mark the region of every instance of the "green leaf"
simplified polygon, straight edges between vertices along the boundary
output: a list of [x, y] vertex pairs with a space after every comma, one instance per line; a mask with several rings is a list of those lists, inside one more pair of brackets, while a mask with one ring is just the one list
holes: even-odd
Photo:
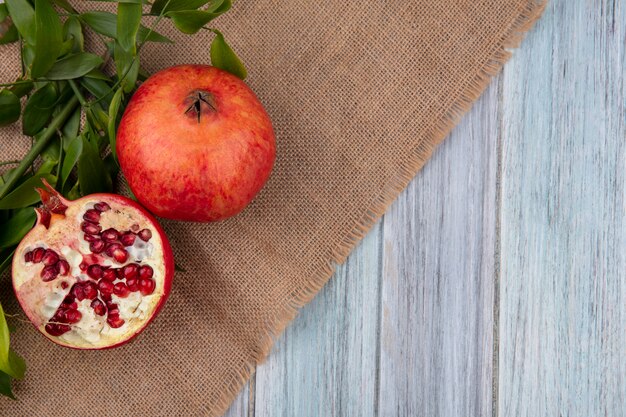
[[104, 81], [99, 79], [83, 77], [80, 81], [81, 85], [87, 89], [92, 95], [98, 99], [100, 104], [102, 104], [106, 108], [108, 108], [109, 103], [114, 93], [110, 86]]
[[[60, 156], [60, 149], [59, 142], [60, 138], [55, 133], [50, 141], [42, 151], [40, 155], [45, 162], [51, 161], [53, 165], [59, 162]], [[36, 142], [39, 140], [41, 135], [37, 135], [34, 137]], [[42, 172], [38, 170], [38, 173]]]
[[48, 0], [35, 0], [35, 14], [36, 30], [35, 55], [31, 69], [31, 74], [33, 78], [39, 78], [46, 74], [54, 64], [61, 50], [62, 44], [62, 27], [59, 17]]
[[83, 148], [83, 139], [80, 137], [76, 137], [70, 142], [69, 142], [66, 148], [66, 154], [62, 165], [60, 183], [62, 190], [73, 169], [76, 165], [81, 155]]
[[0, 372], [0, 394], [10, 398], [16, 401], [16, 397], [13, 395], [12, 391], [11, 382], [11, 377], [7, 374], [1, 371]]
[[102, 80], [105, 81], [111, 81], [111, 78], [105, 74], [99, 69], [98, 68], [94, 68], [94, 69], [90, 71], [86, 74], [84, 76], [89, 78]]
[[62, 80], [78, 78], [85, 75], [102, 64], [103, 60], [97, 55], [85, 52], [80, 52], [61, 59], [56, 62], [46, 75], [46, 78], [52, 80]]
[[212, 20], [218, 17], [222, 13], [215, 13], [196, 10], [191, 11], [179, 11], [167, 12], [165, 15], [170, 18], [178, 30], [187, 34], [196, 34], [201, 28]]
[[115, 160], [117, 160], [116, 147], [116, 134], [117, 120], [123, 94], [123, 91], [120, 87], [116, 92], [113, 98], [109, 107], [109, 111], [108, 132], [111, 151]]
[[61, 130], [63, 145], [66, 152], [68, 152], [68, 147], [71, 142], [78, 136], [78, 131], [80, 127], [81, 108], [79, 106], [65, 123]]
[[139, 59], [131, 54], [131, 53], [125, 50], [116, 42], [114, 49], [114, 58], [118, 77], [121, 81], [121, 85], [125, 93], [129, 93], [134, 89], [137, 79], [139, 67]]
[[232, 49], [226, 42], [221, 32], [217, 30], [213, 30], [216, 35], [211, 44], [210, 51], [211, 62], [213, 66], [224, 70], [242, 79], [246, 79], [247, 72], [243, 64]]
[[12, 246], [18, 244], [33, 226], [36, 219], [35, 211], [32, 207], [28, 207], [16, 211], [8, 221], [4, 223], [0, 229], [0, 248], [4, 249]]
[[84, 51], [84, 37], [81, 24], [78, 18], [74, 16], [69, 16], [65, 22], [63, 28], [63, 35], [64, 39], [68, 40], [72, 39], [73, 43], [72, 52], [76, 53]]
[[[115, 14], [107, 12], [95, 11], [81, 14], [81, 19], [96, 32], [113, 39], [117, 39], [117, 18]], [[169, 39], [153, 30], [148, 36], [149, 29], [142, 25], [141, 25], [138, 31], [137, 39], [154, 42], [174, 43]]]
[[224, 0], [210, 4], [208, 10], [190, 10], [172, 11], [165, 13], [166, 16], [171, 18], [174, 24], [182, 33], [193, 34], [200, 30], [205, 25], [209, 22], [227, 11], [231, 8], [232, 4], [231, 0]]
[[64, 40], [61, 45], [61, 49], [59, 53], [59, 58], [65, 57], [67, 55], [72, 51], [74, 44], [73, 39], [68, 39], [70, 40]]
[[78, 162], [78, 175], [80, 186], [81, 194], [86, 195], [99, 192], [106, 192], [111, 190], [112, 186], [112, 181], [97, 150], [93, 144], [83, 137], [83, 151], [80, 156]]
[[18, 84], [16, 84], [9, 88], [9, 90], [13, 92], [16, 96], [21, 98], [27, 94], [32, 90], [34, 85], [32, 81], [28, 80], [24, 80], [20, 78], [20, 79], [17, 80]]
[[8, 10], [6, 4], [0, 4], [0, 44], [6, 44], [14, 42], [18, 40], [19, 36], [17, 29], [14, 24], [8, 13]]
[[[92, 109], [93, 114], [98, 121], [99, 128], [100, 130], [104, 130], [107, 128], [109, 121], [108, 113], [104, 111], [100, 103], [97, 103], [93, 104], [91, 109]], [[109, 138], [104, 138], [107, 139]]]
[[56, 176], [49, 174], [44, 174], [42, 175], [36, 175], [26, 180], [0, 201], [0, 209], [14, 209], [26, 207], [34, 204], [40, 201], [39, 195], [35, 190], [36, 187], [42, 187], [41, 179], [44, 178], [51, 184], [56, 184]]
[[12, 92], [6, 89], [2, 89], [4, 90], [0, 90], [0, 126], [5, 126], [15, 122], [19, 119], [21, 110], [20, 102], [18, 97]]
[[52, 83], [47, 83], [33, 93], [26, 103], [22, 120], [23, 133], [30, 136], [33, 136], [43, 128], [52, 114], [58, 97], [56, 89]]
[[[55, 158], [55, 160], [48, 159], [44, 159], [43, 163], [41, 165], [37, 170], [35, 173], [35, 176], [39, 176], [49, 174], [56, 168], [58, 162]], [[56, 176], [55, 179], [56, 181]]]
[[140, 25], [142, 14], [142, 4], [126, 3], [118, 3], [117, 24], [117, 39], [119, 46], [131, 55], [136, 56], [136, 38]]
[[9, 345], [10, 337], [8, 328], [2, 307], [0, 305], [0, 371], [4, 372], [12, 377], [19, 379], [23, 378], [25, 370], [25, 365], [23, 359], [10, 350]]
[[158, 15], [162, 12], [189, 10], [195, 10], [209, 3], [207, 10], [211, 12], [221, 5], [224, 0], [169, 0], [169, 5], [167, 0], [156, 0], [153, 4], [150, 13], [153, 15]]
[[31, 5], [27, 0], [5, 0], [7, 7], [12, 19], [13, 23], [21, 35], [27, 43], [34, 45], [36, 41], [35, 11]]
[[221, 14], [225, 13], [231, 9], [232, 5], [232, 0], [224, 0], [212, 10], [206, 10], [208, 11]]
[[77, 12], [71, 5], [67, 0], [52, 0], [55, 4], [65, 10], [69, 13], [75, 14]]
[[23, 67], [26, 68], [30, 68], [34, 59], [35, 55], [35, 47], [29, 44], [25, 43], [23, 43], [22, 48], [22, 57]]

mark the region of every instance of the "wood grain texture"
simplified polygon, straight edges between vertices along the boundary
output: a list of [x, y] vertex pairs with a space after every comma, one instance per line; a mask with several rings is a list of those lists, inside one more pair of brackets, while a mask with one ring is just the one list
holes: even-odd
[[379, 416], [490, 416], [492, 409], [492, 374], [496, 180], [497, 158], [496, 150], [497, 126], [497, 85], [492, 85], [389, 211], [384, 220], [384, 242], [382, 301], [383, 311], [381, 342]]
[[501, 251], [499, 416], [626, 416], [626, 224], [625, 187], [626, 137], [624, 100], [626, 5], [619, 1], [560, 1], [552, 2], [523, 46], [505, 68], [503, 76], [503, 142], [502, 151]]

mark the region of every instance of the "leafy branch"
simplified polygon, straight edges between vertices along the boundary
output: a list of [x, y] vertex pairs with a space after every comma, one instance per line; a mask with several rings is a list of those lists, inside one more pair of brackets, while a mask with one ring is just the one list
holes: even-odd
[[[110, 192], [119, 168], [115, 152], [115, 136], [120, 117], [128, 100], [139, 84], [147, 75], [140, 65], [140, 51], [147, 42], [172, 43], [169, 39], [155, 30], [162, 19], [169, 19], [178, 30], [186, 34], [194, 34], [201, 30], [210, 30], [215, 34], [208, 53], [212, 64], [241, 78], [246, 78], [246, 70], [220, 31], [205, 25], [231, 9], [231, 0], [136, 0], [113, 1], [117, 6], [117, 13], [98, 11], [79, 12], [66, 0], [6, 0], [0, 6], [0, 44], [19, 43], [22, 69], [13, 82], [0, 84], [0, 127], [22, 121], [22, 133], [32, 137], [32, 146], [21, 161], [0, 161], [0, 168], [7, 170], [0, 177], [0, 274], [8, 269], [17, 244], [36, 222], [33, 207], [39, 201], [34, 186], [44, 178], [60, 192], [70, 199], [97, 192]], [[0, 305], [0, 394], [13, 398], [11, 378], [22, 378], [25, 370], [24, 360], [9, 348], [9, 328]], [[102, 58], [85, 48], [84, 30], [92, 30], [107, 49]], [[112, 58], [115, 74], [108, 74], [104, 71]], [[150, 27], [141, 24], [145, 16], [153, 18]]]

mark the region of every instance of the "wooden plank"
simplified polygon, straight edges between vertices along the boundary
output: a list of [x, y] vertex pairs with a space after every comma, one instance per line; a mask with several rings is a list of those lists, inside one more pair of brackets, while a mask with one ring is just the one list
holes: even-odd
[[494, 273], [496, 222], [497, 123], [498, 89], [495, 81], [487, 90], [385, 216], [384, 225], [384, 261], [382, 292], [383, 313], [381, 335], [379, 416], [492, 416], [492, 388]]
[[501, 222], [501, 251], [499, 416], [623, 416], [626, 412], [626, 184], [625, 70], [626, 6], [620, 1], [575, 1], [558, 0], [550, 2], [544, 16], [505, 69], [503, 76], [503, 140]]
[[344, 265], [339, 267], [333, 278], [287, 329], [284, 335], [279, 339], [267, 361], [258, 367], [256, 377], [255, 417], [265, 417], [373, 416], [376, 408], [378, 339], [380, 310], [381, 227], [378, 223], [350, 256]]

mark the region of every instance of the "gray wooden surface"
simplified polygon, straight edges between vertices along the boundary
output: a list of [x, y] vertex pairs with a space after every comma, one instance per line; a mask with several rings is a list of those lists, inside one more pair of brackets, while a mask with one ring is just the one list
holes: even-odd
[[543, 17], [508, 64], [426, 166], [315, 299], [287, 329], [268, 358], [227, 413], [227, 417], [326, 416], [626, 416], [626, 86], [626, 4], [619, 0], [552, 0]]

